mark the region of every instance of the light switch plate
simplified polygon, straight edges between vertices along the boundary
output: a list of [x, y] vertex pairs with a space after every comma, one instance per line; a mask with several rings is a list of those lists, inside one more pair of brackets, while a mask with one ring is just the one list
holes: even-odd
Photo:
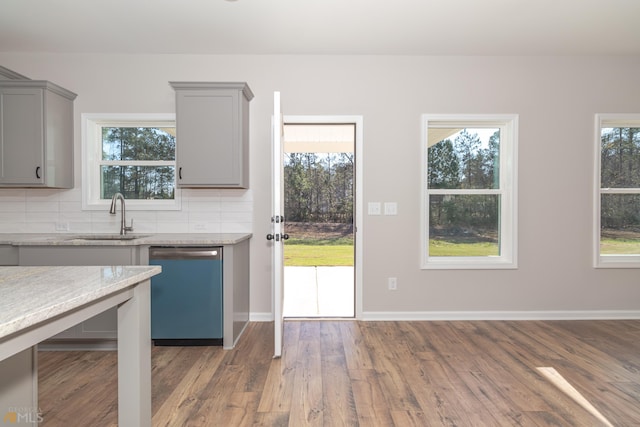
[[395, 202], [385, 202], [384, 205], [384, 215], [397, 215], [397, 203]]
[[381, 215], [381, 203], [379, 202], [369, 202], [368, 205], [368, 215]]

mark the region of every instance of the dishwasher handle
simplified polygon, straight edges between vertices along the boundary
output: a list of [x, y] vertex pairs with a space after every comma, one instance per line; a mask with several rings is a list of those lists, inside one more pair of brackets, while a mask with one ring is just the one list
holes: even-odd
[[222, 248], [216, 247], [151, 247], [149, 250], [149, 260], [156, 259], [222, 259]]

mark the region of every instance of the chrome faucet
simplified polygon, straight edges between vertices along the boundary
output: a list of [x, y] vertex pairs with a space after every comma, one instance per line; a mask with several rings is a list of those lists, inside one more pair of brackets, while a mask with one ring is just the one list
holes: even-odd
[[119, 198], [121, 202], [121, 220], [120, 235], [125, 235], [127, 231], [133, 231], [133, 218], [131, 221], [131, 226], [126, 225], [125, 200], [124, 196], [118, 192], [113, 195], [109, 212], [110, 214], [115, 215], [116, 213], [116, 203]]

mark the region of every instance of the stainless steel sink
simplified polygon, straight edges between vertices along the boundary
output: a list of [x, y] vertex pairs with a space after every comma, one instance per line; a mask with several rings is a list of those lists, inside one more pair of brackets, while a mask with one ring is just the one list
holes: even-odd
[[116, 234], [89, 234], [85, 235], [75, 235], [64, 240], [79, 240], [102, 241], [126, 241], [149, 237], [149, 235], [131, 234], [122, 235]]

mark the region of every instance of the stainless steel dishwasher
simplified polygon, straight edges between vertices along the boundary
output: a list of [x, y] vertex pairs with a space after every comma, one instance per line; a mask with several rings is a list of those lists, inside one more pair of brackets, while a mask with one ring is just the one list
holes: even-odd
[[222, 345], [223, 329], [222, 247], [150, 247], [149, 264], [162, 266], [162, 273], [152, 278], [151, 283], [151, 336], [155, 345]]

